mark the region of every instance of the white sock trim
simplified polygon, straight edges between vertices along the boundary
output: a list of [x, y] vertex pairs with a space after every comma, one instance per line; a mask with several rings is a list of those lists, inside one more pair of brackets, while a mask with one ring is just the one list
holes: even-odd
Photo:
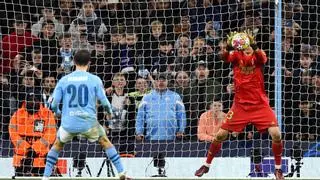
[[205, 166], [209, 168], [210, 166], [211, 165], [205, 162], [204, 165]]
[[281, 165], [275, 165], [275, 169], [281, 169]]

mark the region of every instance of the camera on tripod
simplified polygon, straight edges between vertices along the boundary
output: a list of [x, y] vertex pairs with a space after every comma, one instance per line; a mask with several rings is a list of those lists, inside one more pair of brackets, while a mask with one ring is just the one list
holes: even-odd
[[165, 168], [164, 170], [166, 162], [165, 159], [165, 155], [162, 153], [155, 153], [153, 157], [153, 159], [154, 167], [158, 168], [158, 175], [154, 175], [151, 177], [166, 177], [165, 172]]
[[80, 152], [78, 155], [73, 158], [73, 168], [76, 168], [78, 171], [76, 177], [82, 177], [82, 170], [85, 168], [87, 168], [87, 170], [90, 176], [91, 176], [91, 172], [88, 165], [86, 163], [86, 153], [84, 152]]

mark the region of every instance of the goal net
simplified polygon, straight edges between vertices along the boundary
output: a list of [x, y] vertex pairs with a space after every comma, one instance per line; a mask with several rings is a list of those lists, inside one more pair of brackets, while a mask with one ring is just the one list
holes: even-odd
[[[105, 121], [102, 108], [97, 106], [97, 118], [122, 157], [129, 175], [140, 177], [149, 177], [153, 175], [166, 175], [173, 178], [183, 177], [192, 178], [196, 169], [203, 164], [212, 139], [231, 107], [236, 90], [234, 85], [232, 65], [222, 61], [218, 53], [226, 47], [227, 35], [233, 31], [251, 30], [256, 38], [257, 46], [266, 52], [268, 60], [263, 69], [266, 93], [270, 100], [271, 107], [275, 110], [284, 140], [283, 162], [283, 172], [289, 176], [298, 176], [315, 178], [320, 176], [319, 167], [317, 163], [320, 128], [320, 104], [319, 13], [320, 1], [294, 0], [273, 1], [259, 0], [148, 0], [59, 0], [53, 1], [35, 0], [0, 2], [1, 63], [0, 114], [0, 167], [5, 170], [0, 172], [0, 177], [10, 177], [14, 175], [35, 175], [43, 170], [45, 156], [56, 137], [56, 133], [61, 124], [60, 115], [53, 116], [45, 110], [50, 107], [49, 100], [58, 81], [75, 70], [73, 58], [78, 49], [86, 49], [92, 54], [88, 71], [102, 79], [106, 94], [112, 106], [112, 118]], [[230, 178], [263, 177], [273, 177], [274, 161], [271, 149], [271, 139], [267, 133], [260, 134], [255, 127], [248, 125], [242, 133], [230, 133], [206, 177]], [[84, 137], [78, 136], [66, 144], [60, 155], [54, 174], [58, 176], [112, 177], [113, 168], [99, 144], [89, 142]], [[82, 97], [83, 90], [79, 90], [80, 95], [74, 96], [69, 102], [69, 106], [86, 106], [86, 96]], [[41, 102], [41, 108], [36, 108], [37, 97]], [[69, 112], [75, 116], [81, 116], [81, 112]], [[66, 93], [73, 93], [72, 89]]]

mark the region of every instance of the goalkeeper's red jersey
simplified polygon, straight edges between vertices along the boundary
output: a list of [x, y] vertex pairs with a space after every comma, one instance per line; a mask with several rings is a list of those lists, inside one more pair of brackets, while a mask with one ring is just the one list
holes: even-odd
[[260, 50], [256, 50], [252, 55], [247, 55], [242, 51], [237, 51], [225, 52], [223, 55], [225, 61], [233, 64], [234, 81], [235, 91], [234, 103], [239, 104], [247, 105], [270, 104], [264, 88], [263, 66], [267, 61], [267, 57], [264, 51]]

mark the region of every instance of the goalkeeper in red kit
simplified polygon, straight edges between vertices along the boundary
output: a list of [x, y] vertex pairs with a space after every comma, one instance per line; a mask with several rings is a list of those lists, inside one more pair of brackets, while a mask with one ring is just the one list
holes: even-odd
[[232, 41], [233, 37], [236, 33], [230, 33], [227, 42], [227, 48], [221, 51], [222, 58], [224, 61], [233, 65], [235, 93], [233, 105], [227, 114], [223, 123], [217, 134], [212, 140], [212, 142], [208, 151], [206, 162], [195, 172], [195, 176], [201, 177], [201, 176], [209, 171], [210, 165], [214, 157], [218, 154], [221, 149], [223, 141], [227, 139], [229, 132], [241, 132], [248, 124], [252, 124], [261, 132], [268, 131], [272, 139], [272, 149], [275, 160], [275, 173], [276, 180], [282, 180], [284, 179], [281, 167], [281, 157], [283, 149], [281, 138], [281, 133], [274, 113], [269, 104], [269, 100], [265, 92], [264, 86], [263, 69], [264, 64], [267, 62], [267, 57], [264, 51], [258, 48], [255, 42], [255, 38], [250, 31], [245, 32], [250, 41], [250, 46], [245, 49], [237, 50], [232, 47]]

